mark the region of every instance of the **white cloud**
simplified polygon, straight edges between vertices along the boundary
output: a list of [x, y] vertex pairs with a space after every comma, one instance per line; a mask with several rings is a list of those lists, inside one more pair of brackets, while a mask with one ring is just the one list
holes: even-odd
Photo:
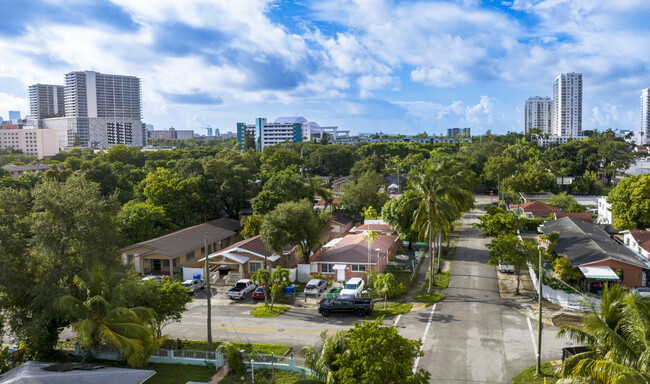
[[0, 114], [4, 119], [8, 119], [8, 115], [2, 115], [10, 110], [16, 110], [20, 111], [25, 112], [29, 111], [29, 103], [27, 99], [18, 97], [0, 91]]

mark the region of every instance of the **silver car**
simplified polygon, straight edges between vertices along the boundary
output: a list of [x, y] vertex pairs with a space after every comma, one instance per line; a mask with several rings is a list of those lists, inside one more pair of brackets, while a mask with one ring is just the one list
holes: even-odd
[[318, 279], [311, 279], [307, 284], [305, 287], [304, 292], [307, 295], [319, 295], [326, 290], [327, 290], [328, 286], [327, 282], [326, 280]]

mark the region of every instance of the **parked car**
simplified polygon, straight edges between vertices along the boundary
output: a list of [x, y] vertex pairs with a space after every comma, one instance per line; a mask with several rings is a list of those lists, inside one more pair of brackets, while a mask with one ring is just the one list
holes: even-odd
[[650, 287], [633, 287], [635, 288], [630, 288], [630, 290], [631, 292], [639, 294], [642, 297], [649, 297], [650, 295]]
[[334, 299], [324, 299], [319, 302], [318, 311], [323, 317], [327, 317], [332, 313], [353, 313], [359, 316], [364, 316], [372, 311], [374, 307], [373, 299], [369, 298], [357, 298], [353, 296], [340, 296]]
[[145, 281], [153, 280], [158, 282], [163, 280], [163, 276], [158, 276], [150, 275], [143, 278], [142, 279], [143, 283]]
[[182, 286], [188, 288], [188, 293], [190, 294], [194, 294], [198, 292], [200, 290], [205, 288], [205, 283], [203, 280], [197, 279], [190, 279], [190, 280], [183, 281]]
[[499, 263], [498, 268], [497, 268], [499, 272], [504, 273], [514, 273], [515, 271], [515, 269], [513, 265], [509, 265], [504, 263]]
[[234, 287], [227, 291], [226, 296], [232, 300], [238, 299], [243, 300], [246, 298], [249, 293], [253, 293], [256, 287], [254, 283], [249, 279], [242, 279], [237, 281]]
[[305, 295], [319, 295], [326, 290], [327, 290], [328, 286], [327, 282], [326, 280], [318, 279], [311, 279], [306, 285], [304, 291]]
[[253, 292], [251, 296], [253, 300], [263, 300], [265, 297], [265, 286], [258, 286]]
[[355, 297], [359, 297], [364, 287], [364, 281], [360, 278], [356, 277], [348, 280], [345, 284], [343, 288], [340, 293], [340, 295], [351, 295]]

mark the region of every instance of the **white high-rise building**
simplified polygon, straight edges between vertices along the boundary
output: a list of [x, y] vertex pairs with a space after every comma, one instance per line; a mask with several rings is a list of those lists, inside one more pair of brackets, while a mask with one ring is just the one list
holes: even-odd
[[555, 79], [553, 87], [552, 129], [552, 134], [558, 136], [573, 137], [582, 136], [582, 74], [570, 72], [561, 74]]
[[650, 88], [645, 88], [647, 89], [642, 90], [641, 97], [641, 126], [639, 130], [636, 134], [635, 141], [638, 145], [646, 145], [650, 144]]
[[30, 108], [31, 118], [34, 119], [41, 119], [55, 117], [63, 117], [65, 108], [64, 105], [64, 86], [60, 85], [40, 84], [36, 84], [29, 87]]
[[118, 144], [124, 144], [134, 146], [143, 146], [146, 139], [142, 122], [141, 82], [139, 78], [131, 76], [109, 75], [91, 71], [79, 71], [66, 74], [64, 92], [65, 118], [42, 119], [43, 128], [55, 128], [59, 130], [60, 147], [81, 146], [93, 146], [106, 147]]
[[537, 128], [544, 134], [548, 135], [552, 134], [551, 129], [552, 101], [550, 97], [543, 97], [535, 96], [527, 99], [525, 105], [525, 125], [524, 130], [526, 134], [533, 128]]

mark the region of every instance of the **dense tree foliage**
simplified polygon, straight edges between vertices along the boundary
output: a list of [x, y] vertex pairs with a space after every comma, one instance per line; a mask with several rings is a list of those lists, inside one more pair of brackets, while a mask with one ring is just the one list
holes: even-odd
[[539, 252], [535, 244], [519, 239], [517, 235], [513, 234], [502, 234], [495, 238], [487, 245], [490, 257], [488, 263], [492, 265], [497, 265], [501, 263], [514, 266], [517, 282], [516, 293], [519, 294], [520, 280], [520, 272], [529, 262], [533, 262], [537, 260]]
[[643, 174], [623, 179], [609, 194], [608, 201], [611, 205], [612, 215], [614, 220], [613, 225], [618, 229], [644, 229], [650, 226], [650, 174]]
[[378, 192], [382, 184], [382, 176], [377, 172], [369, 171], [360, 176], [357, 183], [350, 183], [344, 186], [344, 193], [341, 198], [340, 203], [344, 211], [351, 217], [359, 218], [364, 207], [368, 206], [381, 207], [385, 204], [388, 198], [385, 194]]
[[560, 193], [551, 197], [547, 200], [547, 203], [553, 206], [561, 207], [564, 212], [573, 212], [571, 213], [580, 212], [586, 212], [586, 207], [585, 207], [577, 202], [572, 195], [568, 195], [564, 193]]

